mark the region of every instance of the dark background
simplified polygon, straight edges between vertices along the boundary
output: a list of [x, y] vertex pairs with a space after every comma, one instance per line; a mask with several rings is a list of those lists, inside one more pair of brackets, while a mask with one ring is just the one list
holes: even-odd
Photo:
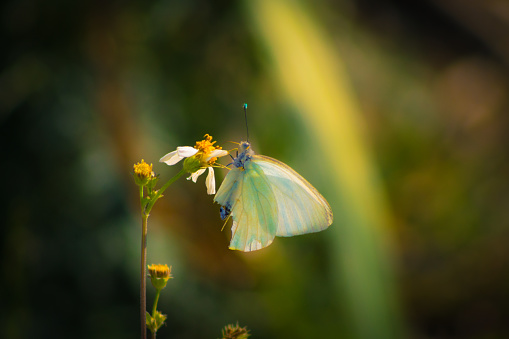
[[[344, 67], [345, 75], [330, 75], [348, 85], [347, 97], [355, 109], [337, 107], [338, 131], [355, 131], [370, 170], [378, 179], [368, 193], [356, 191], [378, 205], [388, 219], [356, 224], [356, 217], [371, 216], [369, 208], [349, 208], [348, 179], [332, 165], [337, 158], [343, 166], [358, 155], [355, 150], [347, 156], [333, 133], [322, 132], [332, 141], [325, 146], [321, 131], [309, 122], [320, 121], [320, 114], [299, 105], [278, 70], [286, 67], [273, 50], [286, 47], [272, 42], [278, 31], [264, 31], [268, 13], [262, 11], [264, 1], [94, 1], [4, 1], [0, 6], [0, 142], [2, 153], [0, 332], [1, 338], [139, 338], [139, 268], [140, 220], [137, 189], [131, 177], [132, 165], [144, 158], [161, 176], [161, 184], [179, 171], [157, 162], [160, 157], [179, 146], [190, 145], [209, 132], [226, 150], [245, 137], [242, 103], [248, 102], [250, 136], [256, 151], [288, 163], [318, 188], [332, 205], [336, 222], [325, 232], [288, 239], [278, 239], [266, 250], [245, 254], [228, 250], [229, 226], [222, 232], [217, 206], [205, 192], [204, 177], [195, 184], [181, 179], [168, 189], [149, 219], [148, 262], [172, 265], [173, 278], [161, 297], [159, 310], [168, 315], [167, 325], [159, 331], [159, 338], [218, 338], [223, 325], [238, 322], [251, 330], [254, 338], [509, 338], [509, 186], [508, 129], [509, 4], [504, 1], [358, 1], [280, 2], [304, 13], [303, 30], [308, 19], [318, 30], [314, 36], [325, 41], [328, 51], [312, 50], [318, 58], [327, 55]], [[270, 11], [281, 31], [290, 26], [283, 6]], [[311, 83], [307, 93], [319, 103], [324, 84]], [[361, 127], [342, 118], [349, 111]], [[152, 306], [153, 290], [149, 284], [148, 305]], [[216, 171], [218, 185], [226, 172]]]

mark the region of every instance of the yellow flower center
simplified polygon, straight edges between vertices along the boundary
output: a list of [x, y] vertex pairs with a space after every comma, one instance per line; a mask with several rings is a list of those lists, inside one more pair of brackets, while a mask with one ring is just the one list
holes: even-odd
[[149, 164], [145, 163], [143, 159], [142, 160], [141, 162], [134, 165], [134, 172], [138, 177], [143, 178], [147, 178], [151, 176], [152, 174], [152, 164], [148, 165]]
[[215, 141], [211, 142], [213, 137], [206, 133], [204, 137], [205, 139], [201, 141], [197, 141], [195, 146], [194, 147], [205, 154], [209, 153], [217, 149], [222, 149], [222, 148], [218, 146], [214, 146]]
[[[217, 142], [216, 141], [212, 141], [213, 137], [208, 134], [204, 134], [204, 140], [200, 141], [197, 141], [195, 146], [194, 147], [194, 148], [200, 150], [198, 151], [204, 155], [205, 155], [217, 149], [222, 149], [222, 147], [213, 145]], [[211, 158], [208, 162], [209, 164], [213, 164], [217, 159], [217, 157], [213, 157], [215, 158]]]
[[166, 265], [157, 264], [153, 264], [148, 266], [148, 271], [149, 269], [150, 276], [158, 278], [170, 278], [171, 276], [171, 267], [169, 267], [165, 264]]

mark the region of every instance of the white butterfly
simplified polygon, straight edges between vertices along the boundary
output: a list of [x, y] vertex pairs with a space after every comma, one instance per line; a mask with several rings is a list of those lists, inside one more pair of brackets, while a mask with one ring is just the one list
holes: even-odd
[[261, 249], [271, 244], [275, 236], [290, 236], [321, 231], [327, 228], [333, 221], [332, 211], [327, 201], [312, 185], [290, 167], [283, 163], [267, 156], [257, 155], [251, 150], [249, 142], [241, 142], [238, 156], [233, 161], [234, 168], [228, 173], [213, 200], [221, 205], [220, 213], [223, 220], [230, 216], [233, 220], [230, 249], [245, 251], [252, 251]]

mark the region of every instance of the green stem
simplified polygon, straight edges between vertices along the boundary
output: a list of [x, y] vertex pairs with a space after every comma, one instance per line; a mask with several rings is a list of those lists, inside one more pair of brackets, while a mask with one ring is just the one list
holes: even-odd
[[155, 318], [157, 307], [158, 300], [160, 295], [160, 291], [162, 291], [158, 289], [156, 292], [156, 295], [154, 301], [152, 313], [152, 317]]
[[142, 231], [141, 254], [141, 263], [140, 286], [140, 305], [141, 327], [141, 338], [146, 339], [146, 278], [146, 261], [147, 247], [146, 249], [147, 241], [146, 237], [147, 235], [147, 230], [148, 214], [142, 214]]
[[148, 216], [154, 204], [161, 196], [166, 189], [174, 182], [179, 178], [187, 172], [183, 169], [178, 173], [166, 183], [158, 190], [154, 196], [150, 201], [147, 206], [144, 212], [144, 214]]

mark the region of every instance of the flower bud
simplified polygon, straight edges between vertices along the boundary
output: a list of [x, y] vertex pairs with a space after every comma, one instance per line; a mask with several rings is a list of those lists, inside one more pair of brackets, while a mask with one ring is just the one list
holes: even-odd
[[153, 333], [157, 332], [157, 331], [164, 323], [167, 318], [167, 316], [156, 310], [153, 318], [147, 311], [146, 314], [146, 324], [148, 329]]
[[238, 321], [236, 325], [229, 324], [231, 325], [226, 325], [222, 331], [222, 339], [247, 339], [250, 335], [249, 330], [245, 327], [240, 327], [238, 323]]

